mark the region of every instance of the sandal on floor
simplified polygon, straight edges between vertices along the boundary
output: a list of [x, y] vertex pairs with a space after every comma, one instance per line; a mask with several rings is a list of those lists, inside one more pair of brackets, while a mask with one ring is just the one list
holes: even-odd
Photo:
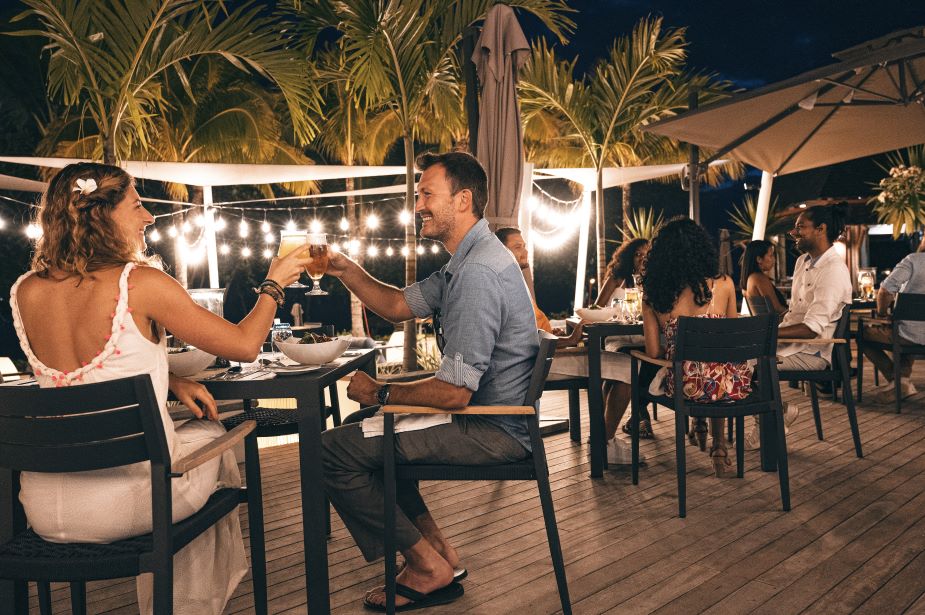
[[[454, 571], [453, 582], [460, 582], [464, 580], [468, 577], [468, 572], [466, 568], [455, 568]], [[405, 562], [401, 561], [397, 568], [396, 576], [401, 573], [405, 566]]]
[[[443, 587], [426, 594], [412, 589], [400, 583], [396, 583], [396, 595], [412, 600], [408, 604], [396, 606], [396, 612], [410, 611], [440, 605], [452, 603], [464, 595], [464, 587], [455, 581]], [[364, 601], [364, 607], [369, 610], [381, 612], [386, 612], [385, 604], [380, 605], [370, 602], [367, 597]]]
[[[650, 421], [646, 420], [641, 420], [639, 423], [639, 437], [642, 439], [654, 439], [654, 435], [651, 426]], [[626, 434], [631, 435], [631, 423], [628, 421], [622, 425], [622, 431]]]
[[732, 464], [727, 449], [722, 447], [713, 447], [710, 451], [710, 456], [716, 478], [722, 478], [724, 475], [726, 470], [730, 468]]

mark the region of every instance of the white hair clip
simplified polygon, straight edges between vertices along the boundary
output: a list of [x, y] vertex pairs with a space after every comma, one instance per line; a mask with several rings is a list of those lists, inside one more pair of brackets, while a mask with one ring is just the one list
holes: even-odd
[[71, 191], [79, 191], [81, 195], [87, 195], [93, 192], [97, 189], [97, 185], [96, 181], [92, 177], [87, 179], [77, 179], [76, 182], [77, 186]]

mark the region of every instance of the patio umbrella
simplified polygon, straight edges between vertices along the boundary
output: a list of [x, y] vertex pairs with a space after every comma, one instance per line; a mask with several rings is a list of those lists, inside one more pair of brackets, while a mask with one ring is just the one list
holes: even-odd
[[492, 227], [516, 226], [518, 222], [518, 210], [523, 174], [524, 158], [521, 121], [516, 92], [516, 73], [529, 57], [529, 46], [512, 9], [505, 4], [497, 4], [488, 11], [472, 60], [476, 65], [481, 88], [478, 137], [476, 156], [486, 168], [488, 176], [489, 200], [485, 215]]
[[[643, 129], [713, 150], [706, 163], [725, 155], [764, 170], [758, 220], [766, 220], [772, 177], [872, 155], [925, 142], [925, 26], [889, 34], [835, 54], [837, 63], [658, 122]], [[756, 225], [756, 237], [764, 236], [764, 222]]]

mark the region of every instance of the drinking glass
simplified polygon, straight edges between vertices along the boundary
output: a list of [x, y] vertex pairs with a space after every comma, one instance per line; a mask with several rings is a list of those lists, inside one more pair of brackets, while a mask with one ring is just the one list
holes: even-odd
[[[283, 257], [306, 244], [308, 240], [308, 233], [305, 231], [297, 231], [283, 230], [280, 234], [280, 242], [278, 252], [278, 257]], [[298, 280], [286, 287], [288, 288], [309, 288], [302, 284]]]
[[328, 295], [328, 293], [320, 288], [320, 281], [327, 269], [329, 260], [329, 247], [327, 241], [326, 235], [322, 233], [310, 233], [308, 237], [309, 250], [312, 261], [307, 267], [308, 273], [313, 282], [313, 289], [304, 294], [308, 296]]
[[625, 292], [624, 303], [627, 313], [631, 320], [636, 321], [639, 319], [640, 304], [639, 303], [639, 292], [637, 288], [627, 288]]
[[874, 298], [874, 275], [872, 271], [868, 270], [861, 270], [858, 275], [859, 292], [861, 300], [862, 299], [870, 300]]

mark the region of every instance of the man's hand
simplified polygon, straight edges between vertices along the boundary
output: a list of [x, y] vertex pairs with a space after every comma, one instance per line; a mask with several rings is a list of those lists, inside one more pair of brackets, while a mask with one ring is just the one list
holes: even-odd
[[169, 379], [169, 388], [176, 398], [181, 402], [199, 419], [205, 418], [209, 420], [218, 420], [218, 415], [216, 402], [204, 385], [191, 380], [170, 374]]
[[348, 398], [359, 403], [363, 407], [372, 406], [378, 404], [377, 395], [380, 384], [364, 372], [358, 371], [353, 376], [348, 384], [347, 393]]
[[329, 250], [329, 261], [326, 273], [335, 277], [339, 278], [349, 269], [351, 265], [355, 265], [354, 261], [340, 251]]

